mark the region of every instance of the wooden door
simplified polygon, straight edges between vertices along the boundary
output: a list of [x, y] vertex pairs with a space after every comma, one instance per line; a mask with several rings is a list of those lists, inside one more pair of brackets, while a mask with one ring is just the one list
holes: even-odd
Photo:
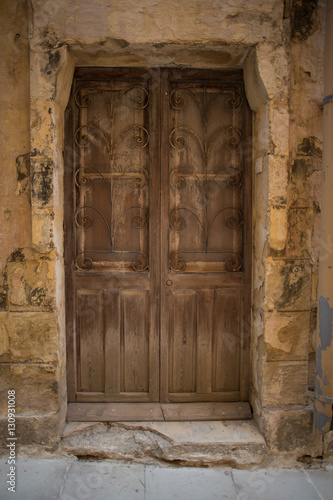
[[156, 73], [142, 70], [121, 70], [94, 72], [82, 70], [76, 72], [68, 114], [70, 143], [67, 148], [73, 151], [73, 157], [68, 159], [65, 182], [68, 186], [65, 209], [69, 214], [66, 227], [68, 248], [66, 259], [68, 267], [67, 295], [68, 385], [69, 402], [98, 402], [159, 401], [159, 318], [158, 301], [159, 279], [159, 180], [160, 170], [158, 158], [159, 131], [157, 127], [158, 93], [151, 91], [156, 81]]
[[243, 89], [241, 72], [231, 72], [162, 70], [163, 119], [167, 131], [162, 140], [162, 201], [161, 316], [161, 397], [163, 401], [178, 402], [211, 401], [243, 401], [248, 399], [249, 365], [249, 308], [251, 265], [250, 221], [251, 217], [250, 195], [251, 191], [250, 116]]
[[120, 69], [91, 70], [82, 68], [76, 71], [66, 120], [65, 183], [66, 281], [68, 393], [70, 402], [189, 402], [246, 401], [248, 397], [249, 375], [249, 309], [251, 265], [251, 200], [250, 115], [243, 89], [241, 71], [224, 71]]

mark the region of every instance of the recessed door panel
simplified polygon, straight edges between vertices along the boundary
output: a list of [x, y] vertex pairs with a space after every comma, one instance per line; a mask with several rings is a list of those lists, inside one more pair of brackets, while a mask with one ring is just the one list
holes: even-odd
[[197, 338], [197, 303], [195, 291], [178, 291], [170, 296], [169, 339], [169, 383], [171, 392], [179, 393], [188, 392], [195, 392], [196, 388]]
[[77, 335], [76, 339], [77, 347], [77, 377], [78, 391], [83, 392], [103, 392], [105, 387], [104, 366], [105, 355], [103, 311], [103, 303], [100, 290], [78, 289], [76, 296], [76, 321], [77, 327], [76, 331]]

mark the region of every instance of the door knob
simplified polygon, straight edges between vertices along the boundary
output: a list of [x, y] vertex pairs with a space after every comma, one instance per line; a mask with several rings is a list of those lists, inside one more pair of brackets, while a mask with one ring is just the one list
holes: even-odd
[[173, 283], [173, 281], [169, 279], [166, 281], [166, 285], [169, 286], [171, 286]]

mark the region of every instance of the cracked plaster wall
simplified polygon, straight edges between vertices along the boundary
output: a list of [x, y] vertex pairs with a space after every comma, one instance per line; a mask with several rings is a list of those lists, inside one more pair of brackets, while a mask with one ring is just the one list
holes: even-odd
[[320, 248], [331, 252], [330, 242], [318, 242], [318, 225], [320, 212], [321, 108], [323, 85], [323, 42], [325, 1], [319, 0], [251, 0], [190, 2], [177, 0], [136, 2], [128, 0], [122, 2], [46, 0], [3, 0], [1, 27], [4, 34], [2, 67], [5, 77], [0, 93], [3, 104], [1, 166], [4, 171], [1, 187], [2, 205], [1, 212], [2, 224], [0, 256], [0, 321], [1, 335], [0, 368], [3, 373], [3, 387], [18, 390], [20, 431], [27, 443], [56, 445], [63, 426], [66, 408], [63, 240], [63, 114], [67, 103], [75, 65], [114, 66], [190, 65], [198, 67], [243, 67], [247, 95], [253, 112], [253, 239], [254, 243], [251, 401], [257, 421], [273, 451], [286, 452], [295, 449], [311, 454], [321, 454], [320, 442], [312, 434], [312, 398], [308, 388], [313, 386], [314, 368], [313, 360], [318, 256]]

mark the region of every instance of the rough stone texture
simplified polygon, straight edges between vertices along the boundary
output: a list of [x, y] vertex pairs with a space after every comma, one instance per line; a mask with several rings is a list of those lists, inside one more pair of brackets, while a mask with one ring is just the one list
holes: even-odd
[[318, 258], [318, 254], [317, 241], [314, 246], [314, 236], [319, 236], [315, 232], [319, 225], [318, 216], [320, 205], [321, 161], [321, 145], [319, 140], [314, 137], [306, 137], [297, 145], [296, 156], [291, 167], [291, 180], [289, 188], [288, 205], [289, 203], [288, 220], [287, 256], [291, 257], [312, 258], [315, 262]]
[[[62, 228], [62, 202], [58, 203], [59, 186], [54, 186], [54, 179], [58, 179], [55, 169], [59, 170], [58, 163], [63, 151], [59, 143], [52, 148], [52, 135], [55, 125], [52, 102], [47, 100], [55, 93], [53, 73], [55, 60], [46, 51], [41, 59], [45, 69], [49, 74], [45, 93], [40, 92], [41, 86], [34, 88], [34, 76], [40, 82], [38, 67], [31, 58], [30, 42], [33, 31], [33, 11], [26, 1], [4, 1], [1, 6], [1, 51], [4, 56], [1, 60], [1, 73], [4, 77], [0, 85], [1, 133], [0, 162], [2, 172], [0, 189], [1, 193], [0, 278], [1, 342], [0, 369], [3, 375], [1, 387], [2, 399], [1, 413], [6, 414], [6, 390], [14, 388], [17, 392], [17, 416], [21, 423], [18, 427], [25, 442], [29, 442], [29, 435], [35, 443], [57, 442], [65, 416], [65, 348], [60, 327], [65, 320], [57, 317], [63, 294], [59, 277], [62, 272], [55, 271], [62, 252], [61, 242], [57, 241], [54, 226], [55, 221]], [[37, 131], [33, 148], [31, 140], [33, 130]], [[36, 424], [32, 415], [41, 415]], [[63, 93], [62, 99], [68, 99], [68, 95]], [[59, 99], [58, 108], [63, 100]], [[54, 415], [48, 418], [51, 411]], [[21, 417], [28, 414], [32, 417]]]
[[291, 180], [289, 197], [290, 205], [294, 208], [311, 207], [312, 205], [319, 206], [320, 200], [321, 170], [321, 144], [319, 140], [314, 137], [305, 137], [298, 145], [296, 151], [296, 156], [291, 167]]
[[[269, 201], [272, 206], [285, 207], [287, 200], [288, 172], [288, 161], [286, 157], [280, 156], [268, 155], [267, 158], [268, 162], [269, 178]], [[285, 219], [283, 222], [284, 226], [286, 225]]]
[[265, 345], [268, 361], [299, 361], [308, 359], [308, 351], [309, 311], [294, 313], [288, 312], [280, 313], [275, 311], [267, 316], [266, 325]]
[[[21, 449], [31, 450], [32, 449], [47, 452], [54, 452], [60, 439], [59, 428], [59, 416], [55, 414], [50, 414], [46, 412], [40, 416], [30, 415], [32, 416], [19, 416], [16, 421], [15, 435], [17, 438], [18, 456], [20, 453]], [[0, 430], [1, 434], [0, 441], [0, 453], [7, 455], [8, 451], [5, 447], [8, 442], [7, 439], [7, 430], [8, 424], [6, 419], [0, 418]]]
[[292, 38], [296, 41], [301, 41], [305, 40], [314, 33], [318, 26], [318, 19], [316, 13], [316, 9], [318, 0], [299, 0], [293, 2], [290, 14], [291, 18], [291, 34]]
[[263, 387], [262, 403], [265, 408], [267, 406], [274, 407], [281, 405], [297, 404], [301, 405], [306, 403], [307, 387], [307, 362], [299, 361], [272, 361], [264, 364], [263, 379], [262, 383]]
[[309, 262], [301, 260], [281, 260], [271, 258], [267, 259], [266, 292], [265, 302], [268, 310], [292, 310], [296, 311], [303, 310], [308, 310], [310, 306], [311, 280], [311, 266]]
[[332, 430], [324, 436], [324, 456], [328, 456], [332, 457], [333, 455], [333, 430]]
[[[198, 67], [243, 67], [246, 91], [253, 114], [253, 149], [254, 169], [253, 192], [253, 298], [251, 399], [255, 417], [272, 449], [287, 449], [289, 434], [283, 434], [284, 417], [297, 436], [293, 445], [302, 449], [306, 446], [300, 430], [305, 424], [309, 455], [317, 452], [317, 442], [312, 441], [306, 391], [313, 378], [313, 338], [315, 329], [318, 258], [332, 251], [332, 242], [319, 240], [321, 136], [323, 77], [323, 49], [324, 3], [304, 0], [248, 0], [192, 2], [176, 0], [135, 2], [131, 0], [121, 2], [46, 0], [2, 0], [0, 21], [1, 41], [0, 123], [1, 129], [0, 165], [3, 172], [1, 176], [0, 245], [0, 366], [6, 375], [5, 383], [18, 385], [20, 409], [40, 415], [38, 422], [22, 417], [22, 437], [24, 425], [32, 441], [38, 443], [38, 424], [43, 442], [57, 442], [66, 413], [63, 236], [63, 122], [75, 65], [112, 66], [192, 65]], [[298, 403], [303, 409], [291, 411], [290, 406]], [[49, 418], [50, 410], [58, 414]], [[46, 427], [50, 437], [45, 439]]]
[[286, 206], [272, 206], [270, 210], [270, 219], [271, 227], [269, 237], [269, 244], [271, 249], [276, 250], [284, 250], [286, 242], [287, 226], [286, 221], [287, 215]]
[[[1, 133], [0, 162], [1, 174], [0, 179], [1, 198], [0, 221], [1, 226], [0, 241], [0, 288], [4, 283], [3, 268], [8, 256], [15, 248], [28, 246], [31, 239], [31, 218], [29, 201], [26, 196], [16, 194], [18, 183], [22, 183], [23, 165], [21, 169], [19, 182], [16, 164], [16, 159], [29, 154], [29, 49], [27, 15], [26, 7], [22, 2], [2, 1], [1, 9], [2, 13], [0, 20], [1, 40], [1, 52], [3, 56], [0, 62], [0, 72], [2, 76], [0, 84], [0, 113]], [[2, 288], [0, 293], [4, 293], [6, 289]]]
[[61, 441], [60, 450], [64, 451], [82, 458], [110, 458], [118, 460], [131, 460], [147, 463], [156, 461], [167, 462], [193, 466], [212, 465], [230, 465], [240, 467], [248, 467], [260, 464], [266, 456], [267, 451], [265, 442], [253, 423], [248, 422], [236, 423], [232, 422], [226, 423], [220, 422], [180, 423], [172, 422], [134, 423], [103, 424], [91, 423], [91, 425], [73, 424], [65, 427], [65, 433]]
[[58, 393], [57, 372], [56, 367], [50, 364], [36, 364], [2, 363], [0, 366], [0, 373], [2, 382], [0, 410], [4, 416], [7, 412], [7, 390], [15, 390], [16, 408], [16, 412], [19, 416], [21, 414], [28, 415], [40, 415], [44, 413], [57, 412], [59, 403], [58, 398]]
[[57, 336], [55, 319], [53, 314], [49, 313], [21, 313], [11, 314], [7, 312], [0, 312], [0, 326], [1, 338], [0, 343], [0, 362], [32, 362], [36, 363], [47, 362], [56, 362], [58, 358], [57, 353]]
[[301, 461], [303, 456], [316, 457], [322, 455], [322, 437], [313, 432], [313, 412], [312, 408], [307, 408], [299, 409], [289, 409], [282, 412], [278, 410], [264, 410], [262, 416], [262, 422], [266, 437], [267, 443], [271, 451], [279, 453], [283, 452], [296, 455]]
[[[122, 50], [127, 44], [147, 42], [153, 43], [201, 40], [220, 40], [222, 35], [225, 40], [233, 40], [238, 43], [243, 42], [254, 44], [260, 38], [279, 39], [283, 15], [283, 3], [267, 0], [260, 3], [260, 11], [256, 0], [251, 0], [245, 5], [242, 0], [236, 0], [227, 4], [208, 0], [205, 4], [191, 3], [184, 3], [178, 0], [168, 0], [162, 3], [151, 0], [147, 0], [143, 5], [127, 0], [117, 5], [98, 2], [98, 6], [78, 0], [69, 3], [63, 2], [61, 9], [50, 0], [33, 0], [35, 16], [36, 44], [48, 43], [54, 46], [62, 40], [80, 45], [84, 43], [98, 43], [100, 52], [105, 44], [110, 51]], [[258, 38], [258, 27], [260, 31]]]
[[5, 269], [6, 273], [8, 290], [8, 309], [12, 311], [19, 311], [52, 310], [54, 301], [53, 296], [54, 292], [53, 288], [54, 284], [54, 256], [49, 254], [33, 255], [32, 260], [15, 258], [15, 252], [12, 256], [12, 261], [9, 261]]

